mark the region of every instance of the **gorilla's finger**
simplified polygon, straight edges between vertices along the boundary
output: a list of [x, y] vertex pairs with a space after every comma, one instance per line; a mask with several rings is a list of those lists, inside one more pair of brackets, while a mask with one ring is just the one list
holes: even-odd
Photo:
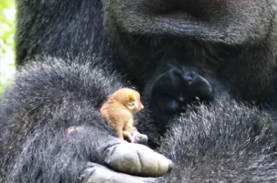
[[121, 143], [117, 143], [112, 145], [108, 147], [104, 150], [104, 162], [113, 169], [122, 172], [141, 176], [145, 176], [156, 177], [161, 176], [167, 173], [173, 167], [172, 161], [168, 159], [164, 156], [160, 154], [141, 144], [129, 143], [122, 141]]
[[137, 131], [133, 131], [131, 134], [131, 135], [134, 139], [134, 143], [145, 144], [147, 144], [148, 140], [148, 136]]
[[155, 182], [155, 178], [145, 178], [134, 176], [128, 175], [123, 173], [119, 173], [105, 167], [101, 165], [93, 163], [89, 163], [89, 168], [87, 168], [84, 172], [83, 176], [87, 177], [84, 180], [83, 178], [83, 183], [107, 183], [105, 182], [114, 183], [153, 183]]

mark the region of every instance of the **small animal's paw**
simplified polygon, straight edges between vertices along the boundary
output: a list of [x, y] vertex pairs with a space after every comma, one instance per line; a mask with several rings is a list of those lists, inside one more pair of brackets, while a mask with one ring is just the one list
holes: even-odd
[[142, 144], [147, 144], [148, 140], [148, 136], [137, 131], [133, 131], [132, 133], [131, 131], [131, 135], [133, 139], [134, 144], [135, 143]]

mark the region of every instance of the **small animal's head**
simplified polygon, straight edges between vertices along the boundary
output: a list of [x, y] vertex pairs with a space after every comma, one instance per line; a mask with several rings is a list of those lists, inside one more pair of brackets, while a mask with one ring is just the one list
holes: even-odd
[[137, 112], [143, 109], [144, 107], [142, 103], [141, 104], [140, 95], [138, 91], [128, 88], [123, 88], [118, 90], [111, 96], [115, 99], [115, 100], [119, 102], [123, 105], [129, 110], [133, 113]]

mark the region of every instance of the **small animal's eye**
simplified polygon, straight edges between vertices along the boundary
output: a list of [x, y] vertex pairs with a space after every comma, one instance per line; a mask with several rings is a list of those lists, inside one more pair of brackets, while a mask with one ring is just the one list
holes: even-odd
[[133, 111], [133, 110], [137, 109], [137, 107], [136, 102], [129, 102], [127, 107], [131, 110]]
[[131, 101], [127, 104], [130, 106], [134, 106], [135, 104], [135, 102], [133, 101]]

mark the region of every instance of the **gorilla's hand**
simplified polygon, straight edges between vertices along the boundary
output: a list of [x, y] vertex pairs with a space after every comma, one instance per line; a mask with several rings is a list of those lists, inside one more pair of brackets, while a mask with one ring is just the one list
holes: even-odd
[[188, 104], [192, 103], [197, 98], [203, 101], [208, 101], [213, 100], [214, 96], [212, 87], [209, 81], [198, 73], [194, 68], [190, 68], [183, 66], [179, 67], [171, 65], [169, 69], [156, 78], [151, 89], [150, 93], [150, 97], [151, 103], [155, 110], [159, 115], [162, 114], [167, 116], [161, 117], [166, 119], [170, 118], [170, 116], [185, 110], [184, 107]]
[[139, 177], [117, 172], [110, 169], [106, 167], [99, 164], [91, 163], [87, 166], [89, 166], [85, 171], [83, 175], [86, 177], [88, 177], [82, 182], [85, 183], [96, 183], [94, 182], [100, 183], [104, 182], [119, 183], [151, 183], [155, 182], [156, 179], [154, 178], [145, 178]]
[[[107, 181], [115, 183], [128, 183], [147, 182], [151, 182], [155, 179], [144, 178], [128, 175], [129, 174], [145, 177], [155, 177], [162, 176], [170, 170], [172, 166], [172, 162], [162, 155], [153, 151], [149, 148], [143, 145], [133, 143], [129, 143], [118, 139], [112, 139], [102, 146], [100, 147], [99, 151], [102, 155], [103, 161], [107, 166], [107, 167], [102, 166], [98, 164], [93, 163], [89, 163], [83, 175], [85, 177], [84, 182], [92, 183], [95, 182], [107, 182]], [[117, 173], [122, 172], [124, 173]]]
[[[129, 143], [126, 141], [107, 135], [102, 134], [103, 132], [97, 133], [94, 128], [86, 127], [81, 127], [79, 128], [74, 128], [76, 133], [69, 133], [70, 138], [78, 139], [76, 143], [81, 145], [83, 143], [87, 144], [91, 142], [92, 146], [91, 149], [87, 149], [88, 157], [85, 161], [87, 162], [84, 168], [82, 168], [81, 177], [83, 182], [89, 182], [87, 183], [98, 182], [107, 182], [120, 183], [151, 182], [156, 179], [150, 178], [141, 178], [144, 177], [158, 177], [163, 175], [167, 173], [172, 167], [172, 162], [164, 156], [143, 145], [134, 143]], [[101, 139], [96, 136], [100, 137], [101, 134]], [[93, 156], [93, 158], [89, 157]]]
[[201, 76], [195, 68], [182, 66], [178, 67], [176, 66], [170, 65], [166, 72], [164, 72], [155, 79], [152, 84], [147, 91], [150, 100], [152, 111], [153, 109], [156, 121], [160, 121], [156, 124], [160, 129], [164, 130], [168, 129], [167, 122], [168, 121], [173, 118], [173, 116], [182, 112], [186, 111], [187, 104], [191, 104], [195, 101], [212, 101], [214, 98], [214, 93], [213, 88], [210, 82], [203, 76]]

